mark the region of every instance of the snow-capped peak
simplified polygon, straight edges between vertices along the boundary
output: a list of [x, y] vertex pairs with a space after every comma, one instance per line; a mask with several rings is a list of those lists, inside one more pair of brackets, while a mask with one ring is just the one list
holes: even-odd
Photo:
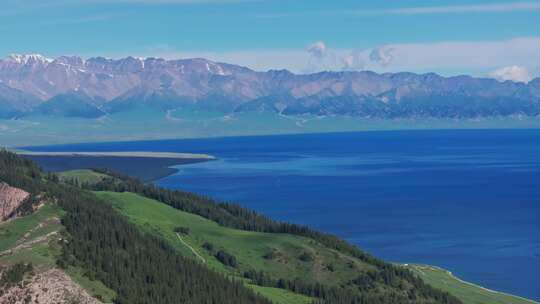
[[18, 64], [39, 63], [47, 64], [53, 61], [53, 60], [42, 55], [38, 54], [10, 54], [7, 58], [7, 60]]
[[62, 56], [57, 58], [52, 62], [59, 64], [66, 65], [67, 65], [75, 67], [83, 67], [85, 64], [85, 60], [82, 58], [78, 56]]

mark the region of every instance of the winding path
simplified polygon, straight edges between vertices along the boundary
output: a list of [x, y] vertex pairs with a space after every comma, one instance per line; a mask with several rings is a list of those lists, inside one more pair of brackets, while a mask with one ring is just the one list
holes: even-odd
[[191, 250], [194, 254], [196, 256], [204, 263], [206, 263], [206, 260], [191, 246], [180, 237], [179, 233], [176, 233], [177, 236], [181, 243], [183, 244]]

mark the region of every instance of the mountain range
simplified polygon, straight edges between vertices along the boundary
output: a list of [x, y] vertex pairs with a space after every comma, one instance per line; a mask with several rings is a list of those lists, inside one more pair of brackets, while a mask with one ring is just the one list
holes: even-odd
[[444, 77], [433, 73], [419, 74], [405, 72], [380, 74], [370, 71], [322, 72], [311, 74], [295, 74], [285, 70], [255, 71], [245, 67], [198, 58], [191, 59], [169, 60], [158, 58], [136, 58], [110, 59], [99, 57], [85, 59], [75, 56], [63, 56], [53, 59], [35, 55], [11, 55], [0, 61], [0, 118], [8, 119], [36, 115], [68, 117], [97, 118], [107, 114], [128, 111], [138, 106], [147, 106], [165, 111], [181, 108], [190, 108], [227, 113], [252, 112], [271, 112], [285, 115], [350, 116], [376, 118], [409, 118], [413, 117], [448, 118], [470, 118], [519, 115], [537, 117], [540, 113], [540, 77], [525, 83], [464, 76]]

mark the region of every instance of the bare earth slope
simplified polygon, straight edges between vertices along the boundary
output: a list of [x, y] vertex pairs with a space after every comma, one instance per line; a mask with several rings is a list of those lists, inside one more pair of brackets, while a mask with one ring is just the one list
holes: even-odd
[[41, 273], [39, 273], [26, 280], [22, 283], [8, 289], [0, 298], [0, 303], [27, 303], [46, 304], [67, 303], [96, 304], [100, 302], [90, 296], [87, 292], [74, 282], [62, 271], [58, 269], [51, 269]]
[[4, 221], [11, 216], [11, 215], [24, 200], [28, 197], [29, 193], [23, 190], [9, 186], [9, 185], [0, 181], [0, 222]]

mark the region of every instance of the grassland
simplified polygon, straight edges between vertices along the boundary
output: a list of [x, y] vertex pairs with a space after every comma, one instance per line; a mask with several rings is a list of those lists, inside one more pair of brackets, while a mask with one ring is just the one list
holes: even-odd
[[[262, 233], [232, 229], [220, 226], [214, 222], [193, 214], [180, 211], [162, 203], [131, 193], [97, 192], [98, 196], [110, 202], [133, 222], [146, 231], [163, 237], [185, 255], [202, 261], [215, 270], [234, 276], [241, 277], [244, 271], [255, 269], [263, 271], [277, 278], [308, 278], [315, 282], [324, 282], [328, 284], [336, 284], [344, 283], [356, 277], [358, 271], [370, 267], [358, 260], [329, 249], [310, 239], [302, 237], [285, 234]], [[280, 289], [257, 288], [258, 292], [270, 297], [277, 303], [295, 303], [286, 301], [295, 296], [303, 301], [309, 299]], [[235, 269], [224, 265], [215, 258], [213, 253], [218, 250], [223, 250], [235, 256], [239, 265]], [[174, 231], [178, 227], [189, 227], [189, 234], [181, 236]], [[314, 258], [308, 261], [301, 260], [299, 256], [306, 252]], [[204, 243], [210, 243], [214, 247], [213, 252], [205, 249]], [[273, 253], [273, 258], [268, 258], [268, 253]]]
[[115, 292], [104, 285], [101, 281], [89, 279], [83, 272], [80, 268], [70, 267], [65, 270], [72, 280], [84, 289], [91, 295], [99, 299], [105, 303], [112, 303], [116, 296]]
[[449, 272], [443, 269], [437, 267], [425, 265], [417, 265], [413, 264], [406, 266], [417, 274], [426, 282], [435, 287], [448, 292], [459, 298], [461, 300], [466, 304], [532, 304], [536, 302], [511, 295], [486, 289], [481, 287], [461, 280], [454, 276]]
[[45, 271], [56, 266], [56, 257], [60, 252], [60, 246], [58, 242], [58, 236], [62, 228], [59, 217], [62, 215], [62, 211], [58, 206], [48, 203], [32, 214], [21, 218], [17, 218], [0, 224], [0, 266], [12, 265], [16, 263], [31, 263], [39, 271]]
[[52, 219], [60, 217], [61, 211], [56, 205], [46, 204], [36, 212], [30, 215], [24, 217], [11, 220], [0, 224], [0, 252], [3, 252], [13, 247], [23, 239], [30, 240], [60, 228], [60, 224]]
[[79, 169], [77, 170], [71, 170], [62, 172], [58, 174], [60, 179], [64, 181], [73, 179], [77, 180], [80, 184], [84, 183], [88, 183], [93, 184], [102, 181], [107, 175], [96, 172], [92, 170], [86, 169]]
[[[34, 115], [19, 119], [0, 119], [0, 134], [3, 145], [10, 147], [27, 146], [29, 142], [33, 145], [45, 145], [80, 142], [82, 137], [87, 142], [125, 141], [179, 138], [194, 138], [253, 135], [310, 133], [356, 131], [430, 129], [474, 129], [497, 128], [540, 128], [540, 117], [496, 117], [479, 120], [429, 119], [401, 120], [336, 116], [323, 117], [306, 115], [298, 116], [286, 116], [275, 113], [236, 113], [231, 116], [199, 110], [177, 110], [170, 115], [149, 107], [142, 107], [125, 112], [110, 114], [107, 119], [98, 121], [82, 118], [56, 118]], [[65, 126], [77, 126], [76, 128]]]
[[[134, 222], [147, 231], [155, 233], [167, 239], [186, 255], [198, 259], [197, 255], [202, 256], [211, 267], [233, 274], [240, 274], [247, 270], [253, 269], [262, 270], [281, 278], [311, 278], [315, 281], [331, 281], [337, 284], [355, 277], [353, 269], [360, 270], [369, 266], [353, 258], [341, 254], [336, 251], [329, 249], [310, 239], [287, 234], [262, 233], [233, 229], [221, 226], [214, 222], [196, 215], [181, 211], [156, 201], [131, 193], [97, 192], [97, 195], [111, 203]], [[213, 244], [215, 250], [222, 249], [234, 255], [239, 260], [239, 266], [235, 269], [224, 266], [216, 260], [210, 252], [202, 246], [207, 242]], [[174, 231], [175, 227], [188, 227], [191, 232], [187, 235], [182, 235], [182, 242]], [[298, 258], [303, 252], [307, 252], [313, 256], [313, 261], [303, 261]], [[273, 251], [275, 258], [264, 258]]]
[[274, 304], [308, 304], [312, 303], [313, 299], [312, 298], [290, 292], [286, 290], [276, 288], [266, 287], [257, 286], [257, 285], [248, 284], [248, 286], [254, 290], [261, 295], [267, 298], [272, 300]]

